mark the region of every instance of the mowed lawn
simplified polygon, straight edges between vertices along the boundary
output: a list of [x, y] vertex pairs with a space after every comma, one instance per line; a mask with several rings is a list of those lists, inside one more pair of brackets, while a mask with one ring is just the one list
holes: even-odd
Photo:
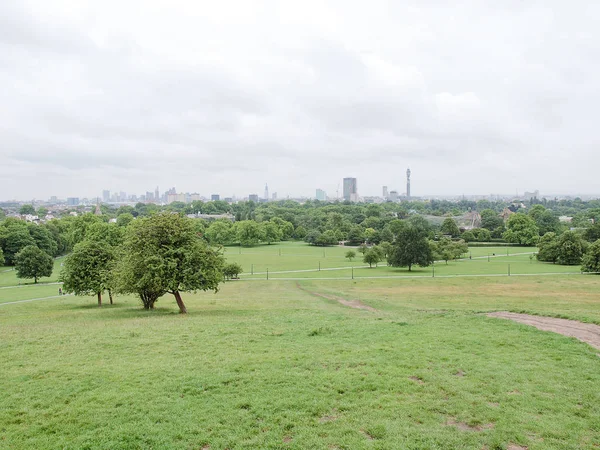
[[[243, 280], [225, 283], [219, 293], [185, 294], [189, 315], [179, 315], [172, 297], [160, 298], [155, 311], [143, 311], [135, 298], [118, 298], [115, 306], [96, 307], [94, 298], [63, 297], [44, 301], [0, 306], [0, 447], [15, 449], [43, 448], [320, 449], [471, 449], [579, 449], [600, 446], [600, 351], [576, 340], [501, 319], [487, 318], [482, 311], [510, 310], [571, 317], [600, 323], [600, 276], [562, 275], [538, 277], [265, 281]], [[345, 307], [338, 299], [360, 302], [376, 310], [369, 311]], [[11, 295], [39, 287], [0, 290], [0, 296]]]

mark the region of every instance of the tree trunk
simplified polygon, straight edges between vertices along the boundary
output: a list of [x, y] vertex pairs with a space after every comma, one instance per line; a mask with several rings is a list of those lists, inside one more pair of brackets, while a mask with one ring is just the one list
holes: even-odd
[[179, 291], [174, 291], [173, 294], [175, 297], [177, 304], [180, 309], [180, 313], [182, 314], [186, 314], [187, 312], [187, 310], [184, 303], [182, 299]]
[[34, 284], [37, 284], [37, 276], [34, 276]]
[[409, 264], [408, 266], [408, 270], [410, 273], [412, 265], [413, 264]]
[[101, 307], [102, 305], [101, 291], [97, 293], [98, 302], [98, 306]]
[[111, 306], [113, 303], [113, 298], [111, 289], [108, 289], [108, 292]]

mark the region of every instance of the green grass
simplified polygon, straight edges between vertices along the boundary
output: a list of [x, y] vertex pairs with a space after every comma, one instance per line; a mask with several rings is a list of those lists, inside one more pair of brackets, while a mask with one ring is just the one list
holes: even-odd
[[[16, 277], [16, 272], [13, 267], [0, 267], [0, 287], [4, 286], [23, 285], [34, 284], [34, 279], [20, 279]], [[62, 262], [65, 257], [60, 257], [55, 259], [53, 272], [51, 277], [43, 277], [38, 279], [38, 283], [47, 283], [59, 281], [58, 280]]]
[[[179, 315], [172, 295], [159, 299], [156, 311], [144, 311], [134, 297], [118, 297], [115, 305], [98, 308], [94, 297], [57, 296], [58, 285], [8, 287], [18, 283], [13, 273], [0, 273], [0, 431], [0, 448], [264, 449], [505, 449], [511, 444], [533, 449], [575, 449], [600, 447], [600, 359], [597, 350], [574, 339], [504, 320], [488, 318], [482, 312], [504, 310], [576, 319], [600, 324], [600, 276], [534, 274], [552, 272], [577, 272], [579, 267], [563, 267], [529, 261], [528, 249], [510, 249], [511, 255], [487, 259], [487, 249], [473, 249], [473, 259], [437, 265], [434, 279], [430, 268], [415, 270], [413, 274], [394, 268], [356, 269], [354, 281], [347, 270], [274, 274], [269, 282], [252, 276], [223, 284], [220, 293], [184, 294], [189, 315]], [[323, 268], [346, 266], [345, 248], [314, 248], [296, 242], [248, 249], [227, 248], [226, 257], [239, 263], [283, 270], [306, 270], [320, 260]], [[375, 307], [375, 312], [350, 308], [339, 303], [336, 297]], [[510, 263], [513, 271], [531, 276], [484, 276], [501, 271]], [[277, 276], [299, 278], [287, 282]]]
[[[320, 448], [499, 449], [514, 443], [532, 449], [580, 449], [600, 445], [600, 361], [594, 349], [574, 339], [476, 313], [483, 311], [506, 309], [565, 315], [600, 322], [599, 276], [559, 277], [354, 280], [272, 281], [238, 281], [226, 283], [218, 294], [206, 293], [185, 296], [190, 314], [181, 317], [171, 297], [161, 298], [156, 311], [144, 312], [134, 298], [118, 298], [116, 306], [96, 308], [94, 298], [67, 297], [0, 307], [0, 393], [0, 448], [170, 448], [193, 449]], [[371, 312], [353, 309], [310, 293], [330, 294], [361, 301], [379, 310]], [[41, 287], [2, 290], [14, 295]]]

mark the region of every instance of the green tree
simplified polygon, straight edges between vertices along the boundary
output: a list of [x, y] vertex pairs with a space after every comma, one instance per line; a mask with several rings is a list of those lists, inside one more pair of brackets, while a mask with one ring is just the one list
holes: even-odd
[[[113, 272], [116, 262], [116, 255], [115, 250], [112, 246], [104, 244], [100, 242], [91, 240], [85, 240], [75, 246], [72, 253], [65, 258], [59, 279], [63, 282], [63, 291], [77, 295], [97, 295], [98, 306], [102, 306], [102, 294], [106, 289], [110, 293], [114, 287], [114, 279]], [[110, 303], [113, 304], [112, 295], [110, 295]]]
[[278, 242], [282, 240], [283, 234], [279, 227], [275, 223], [269, 222], [262, 222], [262, 232], [263, 238], [269, 245], [273, 242]]
[[502, 218], [497, 212], [491, 209], [485, 209], [480, 212], [481, 218], [481, 227], [486, 229], [492, 231], [500, 227], [504, 228], [504, 222]]
[[543, 235], [540, 239], [538, 243], [538, 251], [536, 256], [539, 261], [556, 263], [558, 259], [559, 255], [559, 251], [558, 238], [554, 232], [548, 232]]
[[40, 207], [39, 207], [36, 213], [40, 219], [45, 217], [48, 213], [48, 209], [42, 206]]
[[297, 239], [299, 239], [304, 240], [308, 232], [307, 232], [306, 228], [302, 226], [298, 226], [294, 231], [293, 237]]
[[351, 260], [356, 257], [356, 252], [352, 250], [350, 250], [345, 253], [345, 258], [349, 260], [349, 261], [353, 261]]
[[134, 219], [134, 216], [130, 213], [122, 213], [117, 216], [117, 223], [116, 221], [117, 226], [124, 227], [128, 226]]
[[26, 247], [31, 245], [35, 246], [36, 242], [30, 234], [26, 226], [20, 227], [14, 227], [10, 226], [4, 233], [2, 239], [2, 246], [6, 265], [14, 265], [16, 254]]
[[364, 263], [368, 263], [370, 268], [372, 268], [373, 263], [377, 268], [377, 264], [381, 261], [381, 256], [379, 252], [373, 248], [369, 248], [364, 254], [363, 257], [363, 261]]
[[431, 246], [434, 258], [440, 260], [444, 260], [447, 265], [449, 260], [454, 260], [459, 258], [468, 251], [468, 247], [464, 240], [454, 242], [449, 237], [444, 237], [437, 241], [431, 241]]
[[591, 225], [590, 227], [586, 228], [583, 234], [584, 238], [589, 242], [594, 242], [599, 239], [600, 239], [600, 222]]
[[218, 251], [210, 247], [195, 233], [193, 220], [176, 214], [160, 213], [149, 217], [137, 220], [127, 228], [127, 234], [123, 248], [123, 253], [116, 270], [120, 292], [139, 294], [146, 309], [153, 308], [155, 301], [162, 295], [169, 292], [174, 296], [181, 313], [188, 312], [181, 296], [181, 292], [188, 292], [212, 290], [217, 291], [219, 283], [223, 280], [224, 257]]
[[226, 245], [232, 243], [235, 239], [235, 233], [233, 227], [233, 223], [228, 220], [216, 220], [211, 223], [206, 230], [205, 235], [207, 239], [211, 245]]
[[5, 260], [3, 252], [1, 246], [0, 249], [0, 266], [4, 266], [5, 262]]
[[34, 240], [36, 246], [47, 253], [51, 256], [57, 256], [58, 252], [58, 246], [52, 234], [45, 225], [28, 224], [28, 230], [30, 234]]
[[35, 215], [36, 213], [34, 206], [30, 204], [25, 204], [20, 207], [19, 214], [24, 215]]
[[226, 280], [234, 279], [238, 279], [239, 274], [243, 272], [243, 270], [240, 264], [233, 262], [232, 263], [228, 263], [224, 265], [223, 270], [223, 274]]
[[558, 237], [558, 257], [557, 262], [562, 265], [576, 265], [581, 264], [582, 258], [587, 248], [587, 244], [579, 233], [571, 231], [567, 231]]
[[256, 222], [252, 220], [246, 220], [244, 221], [236, 222], [234, 226], [236, 238], [241, 245], [246, 246], [253, 246], [257, 244], [264, 239], [264, 232], [260, 225]]
[[539, 230], [534, 220], [529, 216], [522, 213], [511, 214], [506, 224], [507, 230], [503, 235], [503, 238], [508, 242], [523, 245], [535, 245], [539, 238]]
[[324, 246], [336, 245], [338, 244], [338, 240], [336, 235], [334, 231], [332, 230], [327, 230], [322, 233], [319, 236], [317, 240], [317, 245]]
[[388, 258], [389, 265], [396, 267], [407, 267], [410, 272], [413, 265], [418, 265], [422, 267], [426, 267], [434, 261], [432, 252], [428, 241], [422, 230], [412, 224], [401, 231], [397, 237], [392, 250]]
[[53, 258], [45, 252], [34, 245], [29, 245], [17, 253], [14, 258], [16, 270], [16, 276], [19, 278], [33, 278], [36, 284], [39, 277], [49, 277], [52, 275], [53, 267]]
[[600, 239], [590, 245], [587, 250], [582, 259], [582, 271], [589, 272], [600, 273]]
[[441, 226], [440, 231], [444, 234], [449, 235], [453, 237], [456, 237], [460, 235], [460, 231], [456, 222], [453, 218], [449, 217], [447, 217], [443, 222]]

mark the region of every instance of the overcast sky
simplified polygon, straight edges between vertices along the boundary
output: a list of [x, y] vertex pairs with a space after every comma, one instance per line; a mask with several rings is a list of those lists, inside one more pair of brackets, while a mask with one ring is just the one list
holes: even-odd
[[357, 176], [359, 195], [381, 195], [381, 185], [404, 192], [406, 167], [412, 168], [412, 195], [512, 193], [538, 189], [543, 193], [600, 193], [600, 145], [598, 108], [600, 104], [600, 2], [586, 1], [375, 1], [275, 0], [271, 1], [107, 0], [2, 0], [0, 6], [0, 199], [46, 199], [50, 196], [100, 196], [103, 189], [139, 194], [159, 186], [161, 192], [174, 185], [179, 192], [219, 193], [223, 196], [262, 194], [265, 182], [280, 196], [313, 196], [317, 187], [333, 196], [344, 176]]

